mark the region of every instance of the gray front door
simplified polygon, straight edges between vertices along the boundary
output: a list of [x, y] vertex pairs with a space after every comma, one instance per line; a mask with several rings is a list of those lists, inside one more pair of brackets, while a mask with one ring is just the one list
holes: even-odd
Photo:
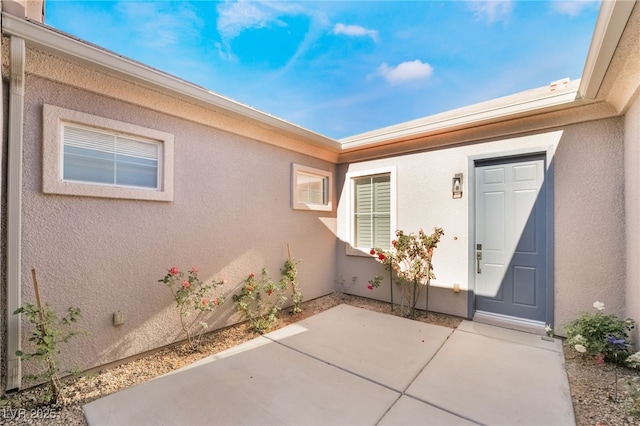
[[509, 160], [476, 164], [476, 283], [475, 310], [538, 321], [546, 321], [546, 265], [545, 261], [547, 244], [546, 219], [546, 189], [544, 184], [545, 168], [545, 158], [529, 158], [521, 160]]

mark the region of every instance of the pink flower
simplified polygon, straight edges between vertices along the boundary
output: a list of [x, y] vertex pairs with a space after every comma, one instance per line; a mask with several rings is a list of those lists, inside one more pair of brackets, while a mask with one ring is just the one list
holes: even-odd
[[273, 290], [272, 289], [268, 289], [267, 291], [268, 295], [272, 295], [273, 294]]
[[173, 275], [177, 275], [179, 272], [178, 268], [174, 266], [175, 267], [172, 267], [169, 271], [170, 274]]
[[195, 273], [199, 273], [197, 272], [199, 271], [197, 267], [193, 266], [195, 267], [192, 267], [191, 272], [195, 274]]
[[203, 306], [205, 306], [209, 303], [207, 299], [206, 298], [202, 298], [202, 301], [201, 302]]
[[189, 288], [191, 284], [190, 283], [190, 282], [185, 280], [182, 285], [185, 288]]
[[376, 251], [373, 247], [370, 251], [370, 255], [375, 255], [376, 253]]
[[371, 285], [369, 285], [366, 287], [370, 290], [373, 290], [374, 289], [373, 285], [369, 284]]
[[386, 256], [382, 253], [381, 252], [378, 256], [378, 258], [380, 261], [384, 261], [386, 258]]
[[397, 243], [397, 241], [396, 240], [392, 240], [392, 245], [395, 247]]
[[256, 274], [252, 273], [250, 275], [251, 278], [255, 277], [255, 275]]
[[218, 298], [215, 298], [212, 302], [213, 304], [217, 306], [220, 303]]

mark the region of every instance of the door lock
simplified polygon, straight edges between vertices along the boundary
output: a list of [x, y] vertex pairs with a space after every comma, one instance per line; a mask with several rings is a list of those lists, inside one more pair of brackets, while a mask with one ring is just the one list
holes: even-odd
[[477, 273], [480, 274], [482, 273], [481, 265], [482, 255], [482, 244], [477, 244], [476, 249], [477, 269]]

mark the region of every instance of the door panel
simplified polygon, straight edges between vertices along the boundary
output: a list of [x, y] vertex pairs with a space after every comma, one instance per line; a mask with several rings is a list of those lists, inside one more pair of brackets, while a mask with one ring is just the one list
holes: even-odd
[[546, 237], [546, 201], [544, 181], [545, 161], [537, 158], [498, 164], [476, 166], [476, 243], [481, 245], [481, 258], [477, 261], [475, 310], [534, 320], [544, 321], [546, 312], [546, 267], [545, 263]]

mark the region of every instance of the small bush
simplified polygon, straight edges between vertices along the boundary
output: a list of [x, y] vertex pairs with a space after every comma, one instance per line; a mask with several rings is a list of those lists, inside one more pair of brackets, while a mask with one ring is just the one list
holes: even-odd
[[604, 314], [604, 305], [600, 302], [594, 302], [595, 313], [585, 313], [567, 325], [565, 330], [568, 338], [568, 343], [581, 353], [588, 356], [601, 357], [605, 361], [623, 365], [629, 353], [628, 333], [635, 327], [635, 321], [631, 319], [623, 320], [613, 314]]
[[164, 284], [170, 290], [179, 313], [181, 327], [187, 338], [191, 351], [199, 350], [201, 339], [208, 327], [207, 321], [203, 321], [205, 315], [214, 311], [224, 302], [224, 297], [218, 292], [217, 288], [223, 285], [222, 281], [203, 282], [198, 276], [198, 269], [194, 267], [185, 274], [175, 266], [170, 268], [164, 277], [157, 281]]
[[287, 288], [286, 281], [282, 279], [276, 282], [269, 278], [267, 271], [264, 267], [258, 280], [253, 272], [246, 278], [240, 293], [233, 296], [236, 311], [242, 312], [250, 323], [251, 329], [262, 334], [272, 329], [277, 322], [277, 315], [288, 298], [284, 294]]
[[627, 413], [633, 417], [640, 418], [640, 378], [635, 377], [627, 382], [629, 395], [626, 404]]
[[281, 284], [286, 288], [291, 286], [292, 296], [291, 314], [296, 314], [302, 312], [302, 306], [303, 296], [300, 290], [297, 280], [297, 264], [299, 261], [290, 258], [286, 261], [281, 271]]
[[22, 307], [18, 308], [13, 314], [17, 315], [22, 314], [32, 327], [30, 340], [35, 346], [35, 351], [31, 352], [19, 350], [15, 354], [25, 361], [31, 360], [44, 364], [44, 371], [33, 375], [25, 376], [25, 379], [35, 381], [45, 379], [50, 383], [50, 391], [44, 393], [42, 403], [46, 404], [59, 402], [62, 386], [60, 379], [61, 370], [58, 357], [59, 351], [59, 344], [64, 343], [80, 333], [69, 328], [81, 318], [80, 309], [72, 307], [68, 308], [66, 315], [59, 319], [55, 312], [47, 303], [41, 309], [37, 306], [26, 302]]

